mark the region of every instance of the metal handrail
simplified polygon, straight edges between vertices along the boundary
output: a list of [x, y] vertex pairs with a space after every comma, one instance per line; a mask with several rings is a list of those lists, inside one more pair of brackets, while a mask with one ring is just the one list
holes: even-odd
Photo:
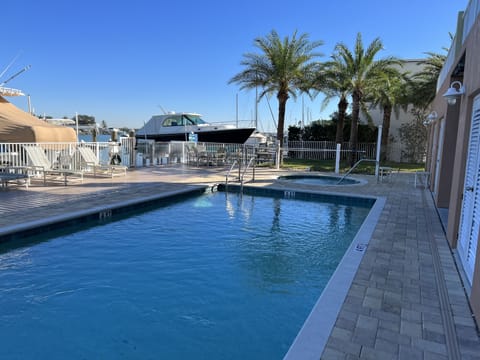
[[241, 176], [240, 181], [241, 188], [241, 192], [243, 192], [243, 187], [244, 179], [246, 172], [252, 163], [252, 161], [254, 165], [253, 168], [253, 176], [252, 181], [256, 180], [255, 179], [255, 161], [256, 157], [255, 155], [250, 158], [250, 159]]
[[238, 161], [236, 160], [234, 160], [229, 170], [226, 175], [225, 186], [227, 189], [228, 185], [228, 179], [230, 174], [234, 168]]
[[253, 163], [254, 164], [253, 169], [253, 174], [252, 181], [256, 180], [255, 179], [255, 161], [256, 157], [255, 155], [250, 158], [250, 159], [247, 165], [243, 170], [243, 173], [241, 170], [241, 164], [242, 163], [235, 159], [231, 166], [226, 175], [225, 180], [225, 184], [226, 190], [228, 187], [228, 181], [231, 173], [234, 169], [236, 165], [238, 165], [239, 171], [239, 175], [238, 180], [240, 181], [241, 193], [243, 190], [243, 186], [245, 174], [252, 164]]
[[377, 160], [373, 159], [360, 159], [346, 172], [338, 182], [337, 185], [339, 184], [353, 171], [361, 162], [366, 161], [373, 162], [377, 163]]

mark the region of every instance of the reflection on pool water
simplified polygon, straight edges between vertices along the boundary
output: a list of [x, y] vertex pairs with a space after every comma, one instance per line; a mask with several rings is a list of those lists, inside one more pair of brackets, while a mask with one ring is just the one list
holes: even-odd
[[280, 176], [278, 179], [281, 181], [286, 181], [298, 184], [319, 185], [348, 185], [359, 184], [360, 181], [350, 178], [346, 178], [342, 179], [342, 177], [322, 175], [288, 175], [286, 176]]
[[0, 336], [2, 340], [0, 358], [11, 359], [185, 359], [190, 358], [213, 359], [279, 359], [285, 354], [321, 292], [369, 211], [369, 207], [216, 192], [182, 201], [145, 213], [16, 249], [4, 249], [0, 256]]

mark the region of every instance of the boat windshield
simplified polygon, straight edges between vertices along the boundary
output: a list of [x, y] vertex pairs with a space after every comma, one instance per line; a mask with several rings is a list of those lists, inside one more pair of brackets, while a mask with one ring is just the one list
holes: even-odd
[[183, 126], [196, 125], [205, 124], [205, 122], [201, 119], [199, 115], [193, 115], [189, 114], [189, 115], [184, 114], [180, 115], [175, 115], [169, 116], [163, 121], [162, 126], [166, 127], [173, 126]]
[[205, 124], [205, 121], [200, 118], [200, 116], [196, 115], [183, 115], [185, 125], [196, 125]]

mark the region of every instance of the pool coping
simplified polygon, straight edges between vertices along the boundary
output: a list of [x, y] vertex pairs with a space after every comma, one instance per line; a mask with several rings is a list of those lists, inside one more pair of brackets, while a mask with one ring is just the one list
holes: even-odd
[[[343, 257], [336, 269], [293, 342], [283, 359], [285, 360], [296, 360], [319, 359], [321, 356], [332, 331], [341, 308], [344, 302], [374, 231], [386, 202], [386, 197], [368, 196], [368, 198], [372, 198], [376, 200], [370, 211]], [[364, 196], [350, 195], [353, 197], [362, 197]], [[347, 194], [343, 193], [341, 195], [345, 196]]]
[[58, 230], [61, 225], [66, 227], [78, 224], [79, 222], [102, 221], [111, 220], [114, 216], [123, 214], [134, 209], [138, 210], [139, 206], [146, 207], [156, 204], [158, 201], [196, 194], [205, 192], [208, 187], [199, 185], [186, 189], [173, 190], [153, 195], [135, 198], [128, 200], [120, 201], [101, 206], [84, 209], [47, 217], [41, 219], [14, 225], [5, 226], [0, 229], [0, 243], [26, 238], [37, 234], [42, 231], [51, 231]]
[[301, 183], [295, 183], [287, 179], [290, 178], [306, 177], [315, 178], [322, 178], [320, 177], [329, 178], [335, 178], [339, 180], [347, 179], [351, 181], [355, 181], [355, 183], [333, 184], [308, 184], [309, 186], [316, 187], [322, 187], [323, 190], [325, 186], [332, 187], [340, 187], [344, 188], [367, 185], [365, 184], [369, 183], [364, 179], [349, 176], [344, 178], [343, 176], [337, 175], [326, 175], [322, 173], [302, 172], [292, 173], [285, 175], [281, 175], [276, 178], [275, 181], [276, 182], [283, 185], [296, 185], [294, 184], [305, 185]]

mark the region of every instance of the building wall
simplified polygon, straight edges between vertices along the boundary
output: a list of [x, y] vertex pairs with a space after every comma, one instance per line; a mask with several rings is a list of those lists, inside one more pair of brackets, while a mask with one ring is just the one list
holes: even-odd
[[442, 163], [438, 172], [437, 187], [434, 194], [438, 207], [444, 208], [448, 208], [450, 199], [452, 184], [452, 175], [454, 163], [455, 152], [450, 150], [456, 148], [457, 137], [458, 121], [448, 121], [452, 119], [458, 119], [461, 104], [459, 100], [455, 106], [448, 106], [444, 123], [444, 134], [441, 158]]
[[[465, 56], [463, 75], [455, 74], [461, 78], [453, 77], [453, 67], [438, 91], [431, 108], [438, 113], [438, 119], [445, 118], [446, 122], [446, 134], [440, 163], [435, 162], [436, 154], [434, 135], [439, 125], [438, 121], [429, 126], [429, 144], [427, 168], [432, 173], [430, 185], [432, 190], [434, 183], [438, 180], [438, 186], [434, 194], [434, 199], [438, 207], [448, 207], [447, 239], [452, 248], [457, 248], [463, 194], [467, 155], [469, 142], [473, 100], [480, 92], [480, 18], [477, 18], [470, 32], [464, 40], [461, 49], [457, 50], [457, 54], [454, 65], [458, 63], [461, 58]], [[480, 320], [480, 247], [478, 245], [469, 301], [476, 317]], [[465, 88], [465, 94], [458, 100], [456, 106], [448, 106], [442, 95], [454, 80], [460, 80]], [[436, 166], [440, 167], [438, 172]]]
[[[471, 120], [471, 111], [473, 99], [480, 93], [480, 17], [477, 17], [473, 30], [469, 35], [466, 42], [466, 64], [468, 64], [468, 76], [464, 77], [466, 89], [471, 89], [468, 93], [468, 105], [466, 113], [467, 118], [466, 125], [467, 131], [465, 131], [464, 142], [463, 152], [465, 164], [467, 151], [464, 148], [468, 146]], [[480, 319], [480, 246], [477, 246], [477, 250], [474, 277], [472, 283], [471, 302], [477, 319]], [[457, 186], [463, 190], [463, 182]], [[458, 220], [460, 216], [460, 210], [457, 215]], [[480, 240], [480, 235], [477, 241], [477, 245]], [[465, 166], [462, 172], [465, 173]]]
[[[402, 151], [404, 148], [400, 140], [400, 129], [402, 125], [411, 122], [414, 118], [409, 111], [410, 107], [406, 112], [401, 108], [398, 112], [398, 117], [395, 111], [392, 112], [389, 133], [389, 144], [387, 156], [388, 161], [402, 162], [406, 160], [402, 155]], [[403, 61], [403, 65], [401, 70], [413, 74], [417, 73], [421, 70], [423, 66], [421, 63], [424, 59], [408, 59]], [[369, 111], [371, 117], [375, 124], [381, 124], [383, 120], [383, 110], [376, 108]], [[360, 119], [361, 123], [367, 123], [366, 116], [361, 114]]]

